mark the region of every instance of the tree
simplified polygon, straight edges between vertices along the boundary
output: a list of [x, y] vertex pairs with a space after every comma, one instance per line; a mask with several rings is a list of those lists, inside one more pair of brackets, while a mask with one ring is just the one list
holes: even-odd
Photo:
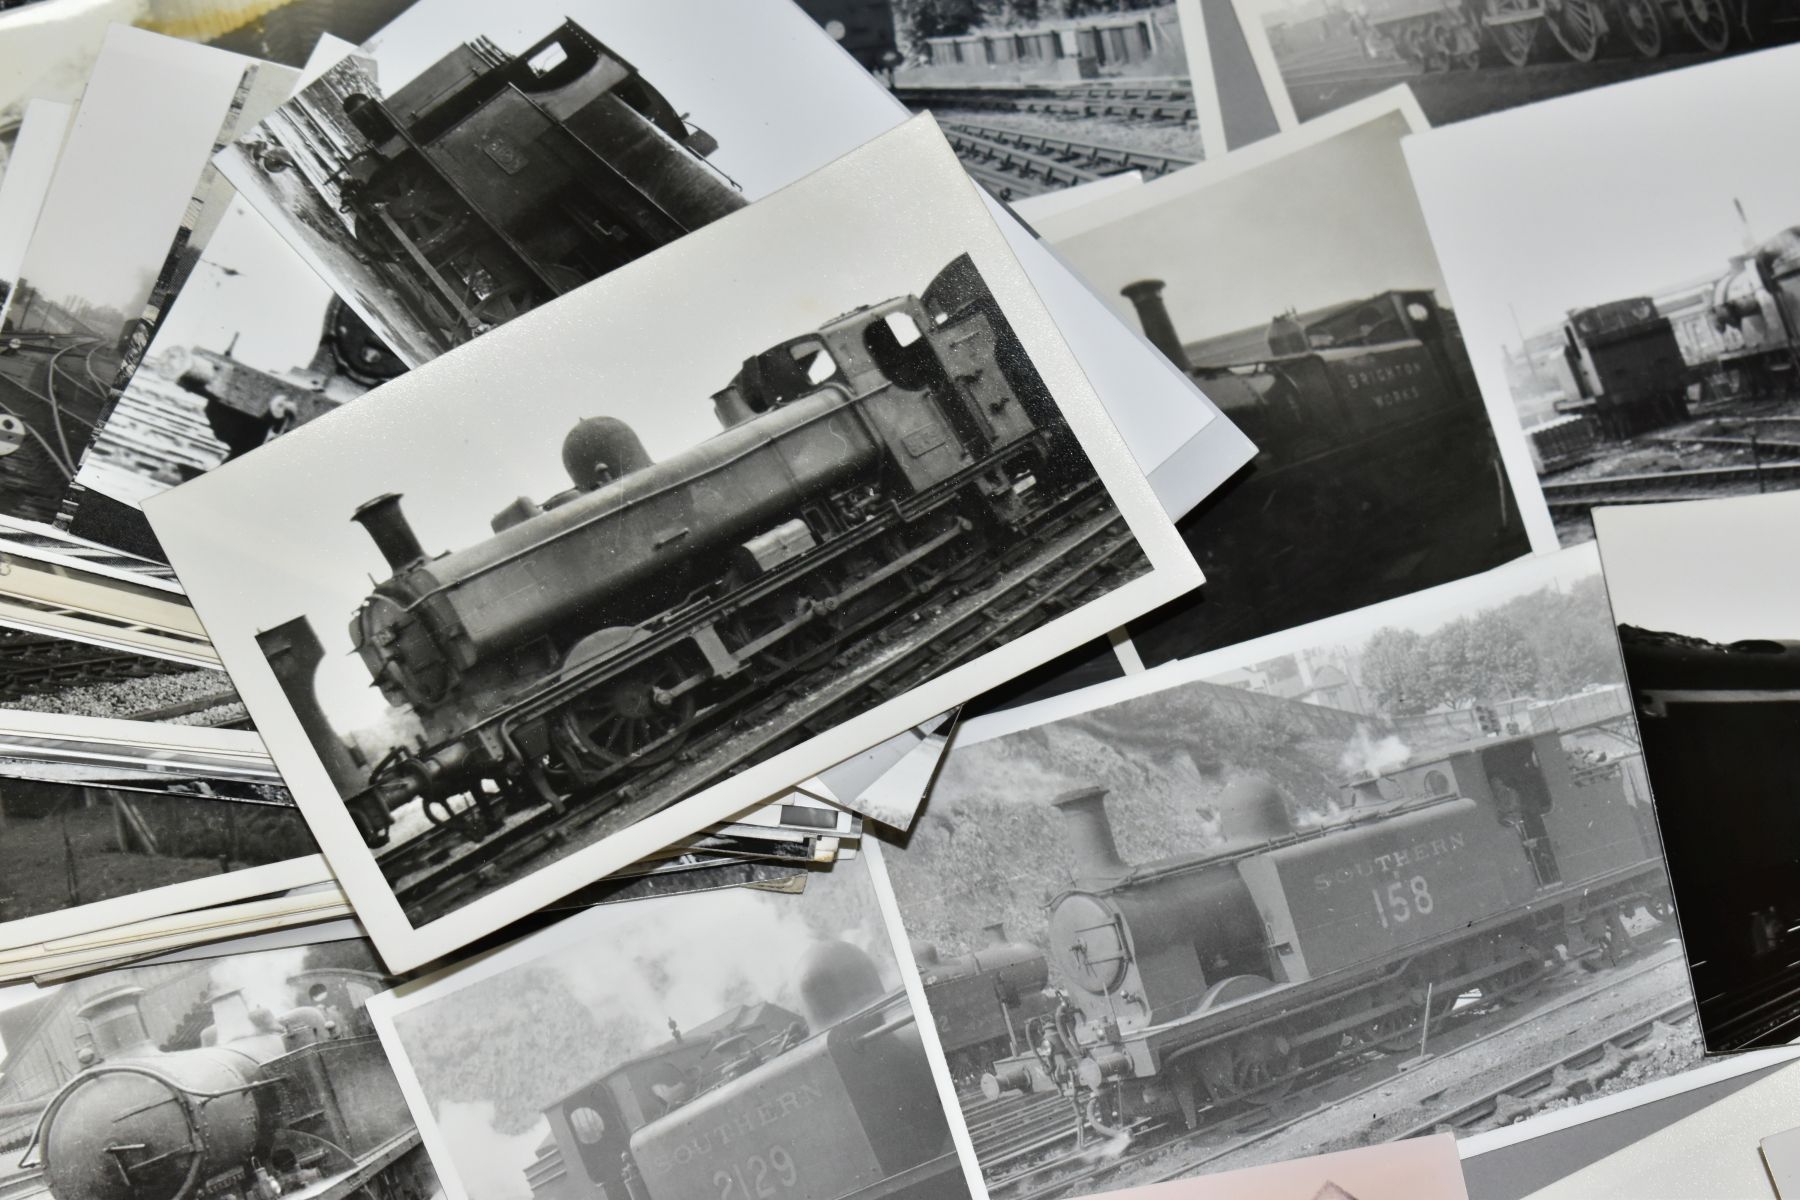
[[1427, 711], [1435, 701], [1433, 681], [1428, 666], [1423, 637], [1415, 631], [1388, 627], [1378, 630], [1365, 645], [1361, 658], [1360, 673], [1363, 684], [1370, 691], [1381, 710], [1391, 715], [1409, 715]]

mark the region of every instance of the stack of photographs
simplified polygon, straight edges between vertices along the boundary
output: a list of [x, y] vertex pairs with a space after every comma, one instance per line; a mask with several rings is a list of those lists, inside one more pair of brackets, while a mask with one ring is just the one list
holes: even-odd
[[[1785, 199], [1800, 181], [1760, 128], [1715, 117], [1798, 95], [1800, 10], [1641, 4], [1412, 8], [1230, 0], [658, 0], [141, 1], [121, 23], [0, 13], [0, 57], [64, 46], [0, 92], [0, 1197], [422, 1200], [1252, 1200], [1493, 1200], [1459, 1160], [1592, 1136], [1608, 1118], [1796, 1058], [1798, 874], [1788, 831], [1796, 642], [1787, 633], [1799, 312]], [[1573, 1195], [1618, 1167], [1598, 1151], [1507, 1194]], [[1774, 1165], [1792, 1120], [1734, 1137]]]

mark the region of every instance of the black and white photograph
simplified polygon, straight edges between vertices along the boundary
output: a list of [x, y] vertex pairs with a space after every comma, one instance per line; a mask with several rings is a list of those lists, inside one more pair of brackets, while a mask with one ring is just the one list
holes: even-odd
[[1410, 85], [1432, 125], [1440, 125], [1800, 40], [1800, 4], [1793, 0], [1562, 0], [1560, 4], [1533, 6], [1513, 0], [1234, 0], [1253, 53], [1279, 117], [1289, 127], [1393, 85]]
[[[422, 962], [907, 729], [1196, 585], [1200, 576], [942, 135], [919, 117], [804, 180], [485, 338], [255, 452], [146, 502], [147, 513], [269, 748], [390, 964]], [[796, 254], [835, 263], [830, 278], [792, 270]]]
[[441, 1193], [431, 1162], [366, 1009], [368, 999], [393, 985], [364, 940], [337, 940], [270, 950], [233, 950], [206, 958], [126, 967], [47, 987], [22, 984], [0, 990], [0, 1192], [13, 1197], [55, 1200], [111, 1200], [150, 1196], [365, 1196], [375, 1200], [426, 1200]]
[[220, 165], [242, 193], [307, 252], [315, 267], [408, 365], [417, 365], [745, 205], [740, 187], [706, 158], [717, 143], [684, 115], [692, 101], [667, 98], [629, 62], [572, 19], [500, 43], [487, 34], [455, 48], [403, 86], [383, 89], [376, 60], [353, 53], [343, 57], [221, 156]]
[[3, 155], [4, 174], [0, 174], [0, 306], [2, 308], [18, 273], [47, 193], [73, 112], [73, 106], [46, 100], [33, 100], [23, 113], [11, 148]]
[[[111, 29], [73, 120], [0, 321], [6, 352], [0, 355], [0, 403], [18, 426], [4, 436], [15, 448], [0, 459], [0, 513], [36, 520], [53, 519], [124, 364], [138, 352], [154, 314], [202, 249], [206, 228], [219, 217], [201, 202], [211, 154], [245, 109], [289, 90], [294, 72], [127, 26]], [[133, 203], [121, 209], [115, 204], [120, 180], [129, 180]]]
[[560, 1175], [565, 1195], [637, 1196], [652, 1200], [769, 1195], [907, 1200], [967, 1200], [969, 1191], [869, 869], [859, 861], [814, 874], [802, 896], [708, 893], [591, 910], [485, 957], [372, 1001], [370, 1008], [450, 1200], [531, 1200]]
[[851, 55], [913, 112], [929, 111], [937, 118], [972, 176], [1003, 200], [1023, 199], [1130, 171], [1157, 177], [1204, 159], [1208, 144], [1223, 152], [1223, 124], [1198, 7], [1167, 0], [970, 0], [949, 5], [933, 0], [802, 0], [801, 6]]
[[[357, 299], [348, 281], [334, 274], [332, 254], [346, 246], [340, 214], [319, 231], [295, 226], [281, 210], [228, 213], [121, 399], [82, 465], [69, 501], [74, 529], [110, 543], [160, 555], [138, 509], [146, 497], [240, 455], [399, 374], [407, 365], [372, 332], [384, 319]], [[523, 50], [569, 21], [588, 31], [697, 122], [717, 145], [703, 160], [752, 200], [793, 182], [905, 119], [905, 110], [803, 12], [786, 0], [754, 0], [722, 10], [706, 0], [663, 0], [652, 6], [625, 0], [521, 0], [502, 9], [468, 0], [421, 0], [359, 49], [386, 94], [406, 87], [426, 69], [486, 42]], [[1252, 456], [1253, 447], [1212, 405], [1121, 324], [1013, 219], [999, 214], [1003, 229], [1169, 511], [1185, 512]], [[353, 300], [333, 303], [319, 276]], [[700, 159], [685, 150], [676, 163], [698, 170]], [[737, 49], [754, 41], [762, 52], [752, 60]], [[695, 40], [690, 31], [704, 25], [717, 35]]]
[[1479, 572], [1531, 549], [1427, 231], [1408, 176], [1400, 141], [1425, 126], [1406, 92], [1396, 89], [1299, 130], [1269, 138], [1197, 172], [1145, 184], [1038, 224], [1046, 239], [1118, 314], [1140, 328], [1259, 448], [1253, 464], [1177, 524], [1208, 578], [1204, 588], [1131, 625], [1131, 642], [1146, 667], [1190, 656]]
[[249, 723], [247, 713], [224, 671], [119, 648], [101, 646], [52, 633], [0, 626], [0, 709], [85, 717], [109, 718], [220, 728], [246, 728]]
[[243, 899], [329, 878], [302, 817], [293, 806], [219, 798], [176, 788], [120, 788], [0, 775], [0, 945], [21, 946], [71, 936], [146, 917]]
[[1800, 830], [1792, 800], [1797, 773], [1796, 734], [1800, 732], [1800, 616], [1794, 604], [1800, 581], [1789, 549], [1800, 517], [1800, 494], [1788, 493], [1699, 502], [1603, 508], [1595, 514], [1598, 542], [1629, 679], [1707, 1046], [1714, 1053], [1785, 1044], [1800, 1035]]
[[[908, 846], [883, 855], [984, 1174], [991, 1181], [1029, 1171], [1077, 1195], [1450, 1130], [1462, 1137], [1558, 1105], [1559, 1096], [1610, 1093], [1696, 1064], [1702, 1053], [1639, 747], [1596, 554], [1588, 547], [1520, 560], [1482, 575], [1046, 704], [961, 725]], [[1562, 1087], [1507, 1092], [1521, 1074], [1553, 1069]], [[1096, 1144], [1120, 1147], [1097, 1165]]]
[[57, 537], [40, 537], [0, 520], [0, 608], [0, 627], [56, 637], [117, 651], [216, 669], [220, 663], [194, 611], [167, 567], [150, 566], [112, 551], [92, 552], [92, 548]]
[[1569, 98], [1413, 138], [1406, 150], [1480, 383], [1510, 461], [1538, 475], [1542, 498], [1524, 497], [1534, 537], [1552, 531], [1564, 546], [1592, 538], [1592, 507], [1785, 490], [1800, 484], [1800, 182], [1800, 161], [1770, 152], [1760, 121], [1718, 122], [1717, 113], [1800, 105], [1800, 47], [1793, 46]]

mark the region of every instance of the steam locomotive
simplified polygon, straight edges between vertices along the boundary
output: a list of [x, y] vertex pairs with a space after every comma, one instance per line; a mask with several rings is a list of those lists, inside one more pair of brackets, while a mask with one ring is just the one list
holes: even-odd
[[1010, 1091], [1060, 1091], [1079, 1099], [1092, 1126], [1110, 1132], [1144, 1116], [1179, 1115], [1191, 1129], [1205, 1107], [1276, 1097], [1297, 1079], [1378, 1048], [1417, 1047], [1422, 1021], [1439, 1022], [1461, 994], [1476, 990], [1492, 1000], [1532, 987], [1562, 953], [1584, 960], [1617, 959], [1631, 948], [1624, 917], [1641, 908], [1667, 913], [1667, 884], [1651, 813], [1626, 797], [1622, 762], [1576, 771], [1556, 732], [1489, 739], [1347, 787], [1350, 818], [1308, 830], [1294, 828], [1285, 797], [1267, 780], [1239, 779], [1220, 807], [1249, 815], [1225, 849], [1132, 865], [1118, 855], [1101, 788], [1080, 789], [1056, 799], [1076, 860], [1075, 884], [1050, 903], [1049, 941], [1059, 992], [1057, 1011], [1032, 1030], [1032, 1051], [997, 1064], [982, 1086], [991, 1099]]
[[[416, 796], [436, 815], [457, 795], [474, 796], [473, 820], [593, 791], [603, 781], [669, 760], [699, 724], [820, 664], [860, 634], [925, 601], [951, 578], [979, 579], [996, 549], [1019, 539], [1043, 513], [1106, 502], [1089, 463], [970, 257], [961, 255], [921, 293], [862, 308], [751, 358], [713, 401], [724, 432], [655, 464], [633, 432], [613, 417], [586, 419], [567, 436], [562, 455], [572, 486], [540, 504], [521, 498], [494, 517], [491, 540], [428, 558], [392, 494], [370, 500], [355, 513], [393, 571], [355, 612], [350, 639], [385, 698], [423, 723], [423, 747], [399, 747], [372, 770], [366, 788], [345, 792], [350, 812], [370, 846], [385, 843], [394, 808]], [[285, 625], [258, 639], [292, 696], [302, 688], [284, 673]], [[331, 746], [336, 734], [317, 727], [316, 707], [295, 699], [316, 745]]]
[[81, 1010], [93, 1038], [95, 1059], [50, 1097], [22, 1161], [41, 1167], [54, 1200], [260, 1200], [302, 1189], [315, 1200], [366, 1197], [376, 1200], [426, 1200], [436, 1193], [436, 1179], [391, 1068], [361, 1007], [365, 998], [386, 985], [366, 972], [322, 968], [296, 978], [313, 1002], [277, 1016], [251, 1005], [240, 990], [216, 991], [211, 998], [213, 1020], [196, 1048], [164, 1051], [151, 1043], [139, 1004], [143, 988], [128, 985], [98, 995]]
[[533, 1200], [684, 1200], [701, 1196], [748, 1200], [761, 1196], [790, 1195], [852, 1200], [964, 1200], [968, 1195], [918, 1030], [903, 991], [885, 992], [869, 956], [845, 942], [820, 942], [802, 961], [797, 984], [804, 1017], [769, 1003], [739, 1007], [615, 1068], [546, 1110], [560, 1172], [540, 1158]]
[[1043, 951], [1033, 944], [1009, 941], [1001, 923], [986, 928], [987, 944], [967, 954], [944, 958], [933, 944], [917, 943], [911, 948], [953, 1079], [959, 1081], [979, 1079], [997, 1060], [1017, 1054], [1029, 1023], [1051, 1011], [1046, 998], [1048, 963]]
[[358, 243], [429, 329], [441, 331], [447, 349], [741, 207], [744, 197], [704, 161], [717, 143], [687, 122], [629, 63], [570, 20], [519, 56], [509, 55], [484, 38], [459, 47], [387, 98], [355, 91], [342, 99], [342, 116], [370, 145], [343, 164], [337, 179], [341, 203], [353, 219]]
[[189, 362], [176, 381], [181, 389], [205, 401], [205, 417], [215, 438], [227, 447], [226, 462], [249, 452], [276, 436], [325, 414], [367, 390], [402, 374], [407, 369], [355, 313], [334, 297], [326, 309], [319, 345], [306, 369], [278, 374], [260, 369], [233, 357], [231, 346], [222, 354], [200, 348], [191, 349]]

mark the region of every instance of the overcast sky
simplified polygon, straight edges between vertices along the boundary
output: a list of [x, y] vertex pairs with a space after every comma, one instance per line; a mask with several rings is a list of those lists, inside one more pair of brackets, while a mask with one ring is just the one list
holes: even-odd
[[1134, 330], [1139, 327], [1134, 307], [1119, 293], [1123, 285], [1149, 277], [1166, 281], [1164, 298], [1183, 342], [1265, 324], [1287, 308], [1305, 309], [1360, 299], [1391, 288], [1442, 288], [1442, 280], [1412, 192], [1399, 144], [1408, 127], [1397, 111], [1251, 171], [1207, 184], [1204, 173], [1193, 177], [1204, 186], [1100, 227], [1056, 242], [1056, 248]]
[[1616, 620], [1623, 623], [1725, 643], [1748, 639], [1800, 639], [1800, 492], [1781, 493], [1672, 504], [1619, 507], [1596, 510], [1595, 521], [1600, 551]]
[[80, 297], [135, 317], [146, 300], [206, 164], [248, 60], [238, 55], [117, 25], [108, 36], [81, 103], [20, 274], [53, 299]]
[[1779, 115], [1800, 111], [1800, 45], [1665, 73], [1461, 123], [1413, 138], [1407, 147], [1468, 345], [1478, 364], [1518, 340], [1509, 306], [1528, 333], [1560, 324], [1569, 309], [1647, 294], [1669, 286], [1725, 273], [1730, 256], [1743, 251], [1744, 233], [1732, 201], [1741, 199], [1756, 237], [1765, 238], [1800, 222], [1800, 157]]

